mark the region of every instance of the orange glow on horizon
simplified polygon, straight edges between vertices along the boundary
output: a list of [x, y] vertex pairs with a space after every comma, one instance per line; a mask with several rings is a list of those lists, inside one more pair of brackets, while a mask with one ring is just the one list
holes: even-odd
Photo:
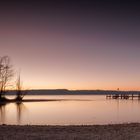
[[[119, 88], [120, 91], [140, 91], [140, 88], [138, 87], [133, 87], [135, 88], [131, 87], [132, 88], [128, 87], [97, 87], [99, 88], [93, 87], [95, 88], [91, 87], [82, 87], [84, 86], [78, 87], [70, 87], [56, 86], [36, 86], [32, 87], [29, 88], [29, 86], [27, 89], [31, 90], [29, 89], [33, 90], [31, 89], [39, 90], [37, 89], [42, 90], [47, 90], [48, 89], [49, 90], [60, 89], [75, 90], [115, 90], [115, 91]], [[26, 87], [24, 88], [26, 89]]]

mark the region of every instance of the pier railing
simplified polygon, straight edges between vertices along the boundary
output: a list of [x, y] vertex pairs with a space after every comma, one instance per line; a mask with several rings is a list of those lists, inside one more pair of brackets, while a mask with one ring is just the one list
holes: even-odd
[[110, 94], [105, 96], [107, 97], [105, 98], [110, 99], [133, 99], [131, 100], [136, 99], [140, 100], [140, 94]]

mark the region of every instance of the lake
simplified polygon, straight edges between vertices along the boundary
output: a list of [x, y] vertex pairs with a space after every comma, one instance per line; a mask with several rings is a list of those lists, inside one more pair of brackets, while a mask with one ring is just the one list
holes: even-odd
[[27, 99], [58, 99], [58, 101], [38, 102], [27, 102], [20, 104], [11, 103], [4, 105], [0, 105], [0, 124], [14, 124], [23, 125], [27, 124], [32, 125], [84, 125], [105, 124], [114, 124], [121, 123], [136, 122], [140, 122], [140, 100], [120, 100], [106, 99], [106, 96], [102, 95], [45, 95], [39, 96], [29, 95], [24, 97]]

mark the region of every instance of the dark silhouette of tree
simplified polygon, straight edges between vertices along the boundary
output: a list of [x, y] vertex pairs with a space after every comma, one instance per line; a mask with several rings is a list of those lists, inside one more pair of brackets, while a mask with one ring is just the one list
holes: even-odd
[[19, 74], [16, 84], [16, 100], [18, 101], [22, 101], [23, 98], [27, 92], [28, 91], [23, 90], [21, 81], [20, 74]]
[[14, 85], [11, 85], [12, 80], [14, 77], [14, 73], [13, 66], [11, 65], [9, 56], [2, 56], [4, 57], [0, 57], [0, 100], [1, 102], [6, 101], [22, 101], [23, 99], [23, 98], [27, 92], [28, 91], [26, 91], [22, 89], [22, 85], [21, 81], [20, 74], [19, 75], [16, 82], [16, 90], [15, 89], [16, 94], [16, 98], [12, 100], [6, 98], [5, 96], [6, 92], [11, 88], [8, 87], [15, 87]]
[[14, 75], [14, 73], [12, 65], [10, 63], [10, 58], [7, 56], [2, 56], [4, 57], [0, 57], [0, 100], [5, 99], [5, 94], [8, 87], [11, 86], [10, 83], [10, 82]]

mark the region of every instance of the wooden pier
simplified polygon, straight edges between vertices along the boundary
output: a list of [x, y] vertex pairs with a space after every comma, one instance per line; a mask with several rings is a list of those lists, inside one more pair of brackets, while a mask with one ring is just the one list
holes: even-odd
[[131, 100], [136, 99], [140, 100], [140, 94], [114, 94], [110, 95], [106, 95], [106, 98], [109, 99], [133, 99]]

